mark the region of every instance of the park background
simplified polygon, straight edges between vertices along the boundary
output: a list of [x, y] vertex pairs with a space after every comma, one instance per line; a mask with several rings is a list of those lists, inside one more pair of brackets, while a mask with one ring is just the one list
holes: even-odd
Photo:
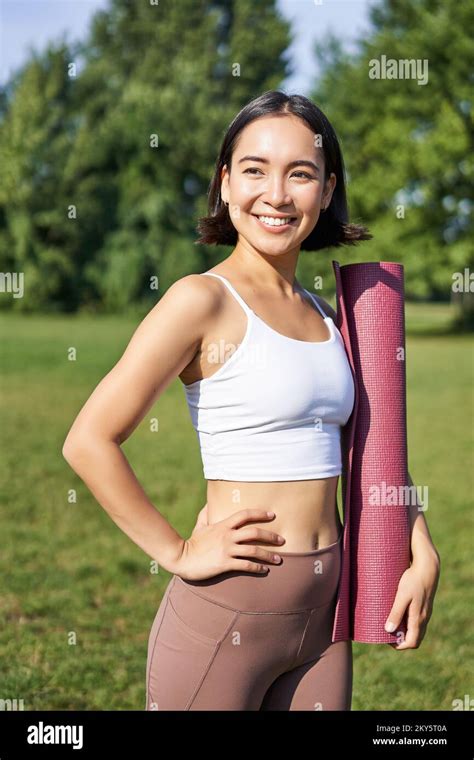
[[[409, 469], [416, 485], [429, 487], [428, 525], [442, 560], [440, 583], [428, 632], [419, 649], [397, 652], [386, 645], [354, 644], [354, 710], [451, 710], [474, 695], [472, 662], [473, 516], [473, 297], [470, 273], [474, 266], [471, 187], [473, 178], [473, 51], [474, 5], [466, 0], [323, 0], [159, 0], [62, 0], [4, 1], [1, 16], [2, 78], [0, 89], [0, 272], [24, 274], [24, 295], [0, 291], [2, 404], [0, 700], [23, 700], [24, 709], [144, 710], [146, 648], [149, 631], [169, 574], [150, 572], [150, 559], [118, 529], [63, 459], [61, 449], [71, 423], [88, 396], [121, 355], [137, 324], [177, 278], [211, 268], [232, 250], [195, 244], [197, 218], [207, 213], [206, 194], [220, 142], [228, 124], [245, 103], [270, 88], [308, 95], [328, 115], [340, 139], [346, 166], [351, 220], [366, 223], [375, 238], [357, 246], [302, 253], [296, 275], [306, 288], [322, 275], [324, 296], [335, 306], [332, 262], [395, 261], [404, 264], [406, 299], [408, 434]], [[206, 498], [199, 453], [180, 382], [173, 382], [122, 448], [152, 501], [182, 535], [188, 535]], [[369, 78], [369, 61], [381, 58], [428, 60], [430, 80]], [[74, 36], [56, 38], [60, 26]]]

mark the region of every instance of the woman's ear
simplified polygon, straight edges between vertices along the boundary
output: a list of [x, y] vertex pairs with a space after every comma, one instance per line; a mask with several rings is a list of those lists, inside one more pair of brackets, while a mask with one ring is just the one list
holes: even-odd
[[224, 203], [228, 204], [229, 200], [229, 180], [227, 167], [226, 163], [222, 168], [221, 173], [221, 185], [220, 192], [221, 198]]
[[336, 174], [332, 173], [326, 182], [324, 190], [322, 195], [321, 202], [321, 208], [326, 210], [330, 204], [332, 197], [333, 193], [337, 183]]

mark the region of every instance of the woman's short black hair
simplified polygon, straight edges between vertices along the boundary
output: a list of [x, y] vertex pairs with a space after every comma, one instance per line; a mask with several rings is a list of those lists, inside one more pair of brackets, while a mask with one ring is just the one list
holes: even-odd
[[301, 242], [301, 250], [316, 250], [327, 247], [354, 244], [359, 241], [373, 238], [366, 227], [348, 222], [348, 210], [345, 185], [345, 173], [342, 155], [336, 134], [328, 119], [320, 109], [306, 97], [298, 94], [289, 95], [277, 90], [270, 90], [249, 102], [237, 115], [229, 126], [223, 140], [208, 193], [208, 215], [199, 219], [196, 228], [200, 236], [195, 244], [236, 245], [238, 238], [238, 234], [231, 220], [228, 209], [221, 197], [221, 171], [225, 164], [231, 172], [232, 157], [238, 136], [245, 126], [257, 118], [272, 114], [293, 114], [305, 121], [315, 134], [320, 135], [325, 163], [325, 182], [332, 172], [336, 175], [337, 182], [329, 205], [326, 211], [321, 213], [317, 223], [308, 237]]

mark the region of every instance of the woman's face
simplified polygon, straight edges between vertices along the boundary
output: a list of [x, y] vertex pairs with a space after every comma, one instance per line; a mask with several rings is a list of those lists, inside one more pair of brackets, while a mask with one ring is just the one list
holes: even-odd
[[229, 204], [229, 214], [238, 234], [239, 242], [247, 241], [254, 249], [272, 255], [276, 255], [299, 249], [301, 242], [311, 233], [319, 218], [321, 208], [329, 204], [336, 182], [333, 172], [324, 186], [324, 157], [322, 149], [317, 145], [321, 138], [317, 135], [300, 119], [292, 115], [262, 117], [253, 121], [242, 130], [232, 157], [232, 168], [229, 175], [226, 165], [222, 171], [221, 198]]

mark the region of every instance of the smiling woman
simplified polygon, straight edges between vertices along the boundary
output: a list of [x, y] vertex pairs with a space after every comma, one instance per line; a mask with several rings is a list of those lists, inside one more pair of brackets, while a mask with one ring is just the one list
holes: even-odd
[[[336, 493], [341, 467], [340, 431], [350, 417], [354, 402], [354, 384], [343, 341], [330, 306], [300, 286], [294, 275], [300, 250], [353, 243], [372, 237], [364, 227], [348, 223], [343, 164], [336, 134], [322, 112], [305, 97], [269, 91], [246, 106], [231, 124], [221, 147], [209, 193], [209, 216], [199, 220], [200, 243], [233, 244], [235, 249], [225, 261], [196, 278], [210, 307], [210, 318], [202, 324], [202, 341], [180, 375], [199, 442], [207, 488], [206, 513], [189, 540], [181, 568], [175, 574], [155, 618], [149, 640], [147, 679], [147, 709], [195, 709], [279, 710], [350, 709], [352, 682], [351, 640], [332, 642], [335, 601], [340, 576], [342, 528], [337, 508]], [[236, 554], [256, 561], [212, 575], [202, 567], [212, 530], [232, 520], [236, 528], [256, 509], [272, 506], [274, 536], [264, 530], [266, 517], [259, 517], [241, 540]], [[246, 646], [234, 648], [233, 638], [238, 632]], [[213, 349], [222, 344], [233, 349], [223, 355]], [[286, 544], [272, 555], [271, 544]]]
[[[269, 91], [249, 103], [236, 117], [230, 125], [223, 141], [210, 187], [208, 201], [208, 215], [199, 219], [197, 227], [200, 236], [195, 243], [230, 245], [237, 244], [239, 230], [238, 215], [242, 209], [238, 199], [233, 197], [230, 207], [226, 200], [225, 187], [235, 165], [239, 184], [245, 176], [249, 192], [253, 182], [260, 194], [277, 171], [289, 181], [300, 197], [308, 200], [310, 217], [302, 228], [298, 225], [298, 216], [291, 214], [293, 221], [283, 231], [299, 227], [300, 250], [316, 250], [330, 246], [353, 244], [373, 237], [363, 225], [349, 224], [343, 160], [336, 133], [324, 113], [313, 103], [303, 96], [288, 96], [278, 91]], [[265, 220], [286, 216], [274, 208], [258, 208], [250, 212], [265, 225]], [[245, 140], [245, 145], [252, 147], [261, 146], [261, 150], [245, 150], [242, 144], [243, 137], [250, 137], [251, 128], [254, 135], [266, 135], [260, 142]], [[294, 133], [306, 128], [307, 136], [300, 144], [303, 152], [295, 150]], [[291, 121], [294, 129], [290, 130], [292, 142], [284, 142], [285, 121]], [[275, 121], [275, 134], [272, 138], [268, 128], [268, 117]], [[267, 221], [265, 229], [281, 224]], [[266, 118], [265, 131], [257, 122]], [[322, 198], [323, 187], [327, 190]]]
[[[307, 98], [271, 90], [245, 106], [232, 122], [223, 140], [210, 190], [208, 217], [200, 220], [201, 242], [234, 245], [232, 253], [209, 272], [185, 276], [172, 285], [136, 330], [122, 358], [95, 390], [76, 420], [64, 446], [64, 454], [116, 522], [146, 553], [173, 575], [157, 611], [148, 640], [146, 707], [151, 710], [349, 710], [352, 690], [352, 640], [332, 640], [336, 600], [341, 574], [341, 525], [336, 496], [341, 470], [341, 430], [353, 413], [354, 381], [334, 311], [321, 297], [306, 290], [294, 277], [300, 251], [354, 243], [371, 237], [365, 227], [349, 224], [342, 158], [335, 132], [322, 112]], [[208, 500], [189, 539], [183, 539], [147, 498], [119, 448], [170, 382], [180, 377], [200, 446]]]
[[[352, 690], [352, 643], [349, 633], [335, 634], [337, 597], [341, 586], [343, 534], [336, 495], [342, 469], [341, 430], [352, 418], [355, 402], [355, 380], [333, 309], [319, 296], [304, 289], [294, 276], [301, 249], [348, 244], [371, 237], [365, 228], [348, 223], [342, 158], [335, 132], [322, 112], [307, 98], [270, 91], [248, 104], [237, 116], [225, 134], [210, 192], [210, 216], [201, 221], [202, 241], [235, 245], [231, 254], [210, 271], [185, 276], [172, 285], [138, 327], [122, 357], [94, 391], [71, 428], [62, 450], [65, 456], [118, 526], [157, 563], [173, 575], [156, 613], [149, 635], [146, 674], [146, 710], [350, 710]], [[120, 447], [172, 380], [180, 377], [200, 446], [208, 497], [190, 537], [184, 540], [145, 495]], [[416, 558], [393, 609], [395, 621], [410, 593], [416, 602], [411, 620], [418, 624], [403, 646], [413, 648], [426, 624], [437, 571], [436, 553], [424, 528], [417, 527]]]

